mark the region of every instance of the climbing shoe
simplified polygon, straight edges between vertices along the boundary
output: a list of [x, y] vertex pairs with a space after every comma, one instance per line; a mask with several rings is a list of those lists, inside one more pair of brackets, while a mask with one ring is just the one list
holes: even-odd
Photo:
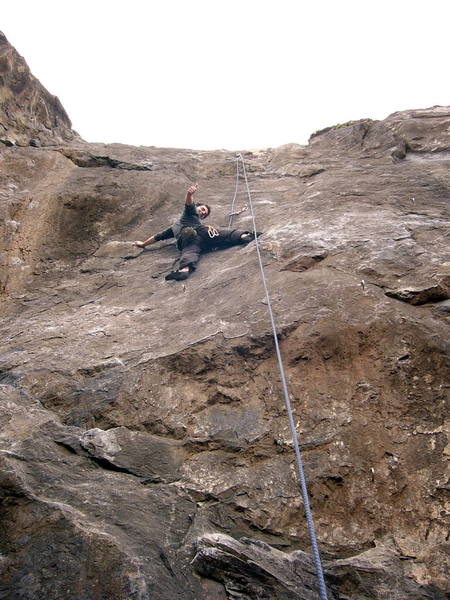
[[240, 239], [240, 243], [245, 244], [249, 243], [255, 239], [255, 237], [259, 237], [263, 233], [261, 232], [246, 232], [241, 235]]
[[165, 280], [173, 280], [180, 281], [185, 280], [189, 277], [190, 273], [190, 271], [174, 271], [165, 276]]

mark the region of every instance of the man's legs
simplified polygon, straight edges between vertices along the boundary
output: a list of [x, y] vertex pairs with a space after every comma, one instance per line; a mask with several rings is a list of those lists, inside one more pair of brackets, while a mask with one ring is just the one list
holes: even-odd
[[188, 226], [187, 228], [183, 229], [177, 243], [181, 253], [178, 270], [173, 272], [166, 276], [167, 280], [173, 279], [178, 280], [183, 280], [188, 278], [191, 272], [195, 269], [201, 253], [201, 241], [195, 230]]
[[[178, 246], [181, 251], [181, 255], [178, 270], [169, 274], [166, 279], [184, 280], [188, 278], [190, 274], [196, 267], [202, 251], [207, 250], [226, 248], [236, 245], [244, 245], [255, 239], [255, 234], [251, 231], [200, 226], [195, 229], [188, 227], [183, 229], [178, 241]], [[256, 236], [261, 235], [257, 231]]]
[[200, 257], [201, 252], [201, 248], [200, 241], [194, 240], [182, 248], [181, 253], [179, 264], [179, 271], [188, 267], [193, 270], [195, 270], [198, 261]]
[[237, 245], [244, 245], [255, 239], [255, 236], [252, 232], [243, 230], [220, 228], [213, 228], [218, 235], [211, 236], [207, 242], [208, 246], [211, 248], [225, 248]]

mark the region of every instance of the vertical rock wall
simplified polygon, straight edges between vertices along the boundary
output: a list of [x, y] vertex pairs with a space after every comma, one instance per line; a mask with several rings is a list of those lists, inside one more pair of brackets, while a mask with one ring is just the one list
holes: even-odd
[[[213, 206], [212, 224], [226, 225], [235, 183], [235, 156], [231, 153], [88, 144], [76, 139], [48, 147], [3, 147], [0, 151], [1, 250], [0, 399], [1, 596], [13, 599], [138, 599], [315, 598], [317, 593], [268, 319], [253, 244], [204, 255], [195, 274], [185, 284], [163, 280], [179, 255], [172, 240], [140, 251], [131, 242], [166, 228], [181, 209], [188, 184], [199, 181], [198, 199]], [[381, 122], [359, 121], [317, 133], [307, 146], [292, 145], [245, 154], [264, 262], [270, 287], [331, 599], [442, 599], [448, 591], [448, 535], [447, 494], [450, 282], [449, 225], [450, 108], [437, 108], [399, 113]], [[236, 218], [236, 228], [249, 229], [251, 218], [246, 211]]]

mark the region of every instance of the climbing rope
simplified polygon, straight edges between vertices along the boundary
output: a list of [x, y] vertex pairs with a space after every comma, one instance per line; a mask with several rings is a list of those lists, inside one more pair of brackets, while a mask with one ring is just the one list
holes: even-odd
[[234, 194], [231, 207], [231, 211], [230, 211], [228, 227], [231, 228], [232, 223], [233, 219], [233, 216], [235, 216], [234, 208], [237, 195], [239, 187], [239, 157], [236, 161], [236, 178]]
[[239, 210], [234, 211], [234, 207], [238, 191], [239, 185], [239, 162], [237, 159], [236, 164], [236, 181], [234, 194], [231, 207], [231, 211], [229, 214], [229, 219], [228, 228], [231, 228], [233, 217], [239, 215], [248, 210], [248, 205], [246, 204]]
[[[257, 255], [270, 319], [280, 374], [284, 396], [295, 453], [298, 479], [303, 500], [305, 513], [311, 544], [314, 562], [316, 570], [321, 600], [327, 600], [327, 594], [322, 565], [318, 547], [313, 518], [311, 510], [307, 485], [293, 414], [282, 358], [279, 346], [276, 325], [274, 317], [258, 240], [255, 217], [244, 160], [242, 154], [238, 154], [236, 162], [237, 166], [237, 172], [236, 187], [232, 207], [233, 209], [237, 194], [239, 175], [239, 161], [241, 161], [243, 174], [245, 182], [249, 208], [251, 212]], [[232, 214], [230, 217], [230, 227], [232, 222]]]

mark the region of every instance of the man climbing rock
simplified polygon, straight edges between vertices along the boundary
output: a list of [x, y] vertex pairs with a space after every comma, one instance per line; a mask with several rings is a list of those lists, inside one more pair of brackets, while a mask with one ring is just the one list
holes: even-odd
[[195, 269], [202, 252], [217, 248], [225, 248], [235, 245], [243, 245], [253, 240], [255, 235], [251, 232], [205, 226], [201, 222], [210, 215], [212, 209], [206, 204], [195, 204], [193, 197], [198, 188], [198, 184], [194, 184], [187, 190], [184, 209], [180, 219], [167, 229], [143, 241], [136, 241], [135, 245], [143, 248], [156, 242], [174, 237], [177, 239], [177, 245], [181, 253], [178, 269], [167, 275], [165, 280], [186, 280]]

